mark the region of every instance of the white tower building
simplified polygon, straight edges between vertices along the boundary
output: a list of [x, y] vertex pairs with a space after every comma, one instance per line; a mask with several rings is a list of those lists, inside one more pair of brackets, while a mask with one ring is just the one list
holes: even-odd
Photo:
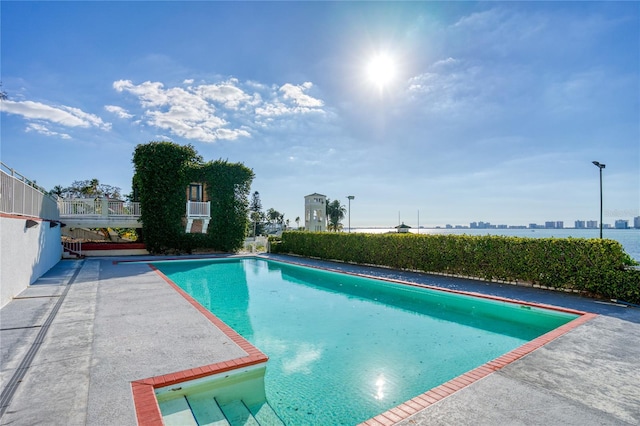
[[326, 231], [327, 227], [326, 212], [326, 196], [318, 193], [315, 193], [305, 196], [305, 230], [317, 232], [322, 231]]

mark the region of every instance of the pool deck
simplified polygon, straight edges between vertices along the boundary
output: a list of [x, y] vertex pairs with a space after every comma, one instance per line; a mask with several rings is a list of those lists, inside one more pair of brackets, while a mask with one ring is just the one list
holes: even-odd
[[[132, 382], [245, 357], [248, 353], [145, 264], [124, 263], [114, 264], [114, 260], [159, 260], [163, 257], [140, 256], [123, 258], [89, 258], [82, 260], [63, 260], [0, 311], [0, 331], [2, 410], [1, 425], [137, 425], [137, 419], [132, 394]], [[295, 257], [269, 255], [268, 257], [356, 273], [578, 310], [599, 315], [540, 348], [476, 381], [397, 423], [401, 425], [640, 425], [640, 309], [609, 304], [571, 294], [518, 286], [304, 259]]]

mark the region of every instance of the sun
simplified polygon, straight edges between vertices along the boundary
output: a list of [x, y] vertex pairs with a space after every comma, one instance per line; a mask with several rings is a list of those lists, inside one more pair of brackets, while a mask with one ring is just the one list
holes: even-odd
[[380, 53], [372, 58], [368, 64], [366, 70], [369, 81], [381, 88], [385, 87], [393, 81], [396, 75], [396, 66], [395, 62], [391, 56], [385, 53]]

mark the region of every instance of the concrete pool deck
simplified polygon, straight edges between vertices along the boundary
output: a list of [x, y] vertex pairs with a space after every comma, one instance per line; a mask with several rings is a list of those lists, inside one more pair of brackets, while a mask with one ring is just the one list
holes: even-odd
[[[163, 257], [140, 256], [123, 258], [92, 258], [62, 261], [14, 300], [0, 310], [0, 327], [2, 410], [1, 424], [23, 425], [44, 424], [75, 425], [135, 425], [137, 421], [130, 382], [244, 357], [248, 354], [145, 264], [122, 263], [114, 265], [114, 260], [159, 260]], [[304, 259], [295, 257], [269, 255], [269, 257], [357, 273], [518, 300], [551, 305], [594, 313], [598, 316], [512, 363], [471, 384], [398, 423], [402, 425], [497, 424], [640, 425], [640, 309], [615, 306], [571, 294], [510, 285]]]

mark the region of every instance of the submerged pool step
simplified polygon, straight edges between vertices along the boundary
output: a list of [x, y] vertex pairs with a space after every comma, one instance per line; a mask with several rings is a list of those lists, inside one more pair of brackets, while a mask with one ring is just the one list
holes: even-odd
[[215, 399], [209, 396], [199, 396], [190, 396], [186, 397], [191, 408], [193, 414], [196, 419], [199, 426], [229, 426], [229, 423], [226, 418]]
[[273, 409], [268, 402], [264, 402], [264, 403], [250, 407], [251, 412], [261, 426], [285, 426], [284, 422], [282, 421], [278, 415]]
[[225, 404], [220, 404], [220, 407], [231, 426], [260, 426], [260, 425], [244, 402], [240, 400], [236, 400]]
[[237, 400], [221, 404], [210, 396], [191, 395], [160, 402], [160, 406], [163, 417], [163, 421], [166, 426], [285, 426], [282, 421], [267, 402], [255, 405], [250, 408], [241, 400]]
[[164, 424], [168, 426], [198, 426], [198, 424], [185, 397], [180, 397], [160, 403], [160, 406]]

